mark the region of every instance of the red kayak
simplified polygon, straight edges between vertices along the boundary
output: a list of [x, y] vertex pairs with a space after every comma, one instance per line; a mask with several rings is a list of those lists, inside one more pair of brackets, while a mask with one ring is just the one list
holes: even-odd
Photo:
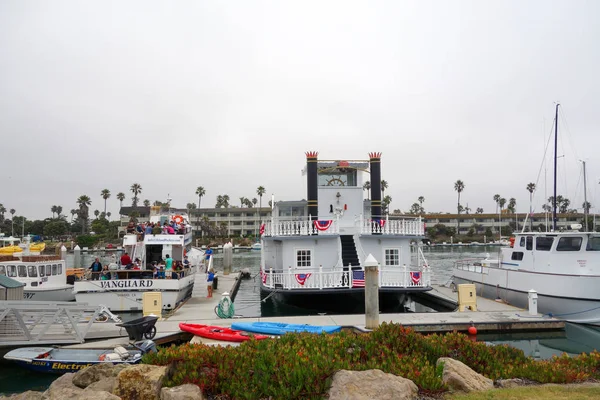
[[236, 342], [241, 342], [249, 340], [252, 338], [259, 340], [269, 338], [269, 336], [257, 334], [250, 334], [243, 331], [230, 329], [225, 327], [213, 326], [198, 324], [194, 324], [180, 323], [179, 326], [180, 330], [202, 337], [217, 340]]

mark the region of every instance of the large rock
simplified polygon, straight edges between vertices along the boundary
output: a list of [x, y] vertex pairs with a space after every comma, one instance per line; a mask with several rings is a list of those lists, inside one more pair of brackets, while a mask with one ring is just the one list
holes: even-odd
[[111, 363], [99, 363], [101, 364], [96, 364], [78, 371], [73, 377], [73, 384], [78, 387], [83, 389], [94, 383], [107, 378], [116, 377], [120, 371], [128, 367], [126, 364], [121, 364], [115, 365]]
[[411, 380], [407, 379], [375, 369], [376, 370], [358, 371], [339, 370], [335, 373], [329, 393], [329, 400], [392, 400], [415, 399], [418, 393], [418, 388]]
[[117, 377], [117, 386], [113, 393], [123, 398], [128, 399], [158, 400], [160, 397], [160, 391], [162, 386], [162, 382], [167, 372], [167, 367], [142, 364], [138, 364], [127, 368], [121, 371]]
[[86, 387], [85, 391], [105, 391], [111, 393], [113, 393], [117, 385], [117, 380], [116, 376], [112, 377], [105, 378], [93, 383]]
[[121, 400], [121, 398], [113, 394], [106, 391], [96, 391], [90, 390], [86, 388], [77, 398], [77, 400]]
[[444, 357], [437, 360], [436, 367], [443, 363], [443, 371], [442, 380], [451, 390], [468, 392], [489, 390], [494, 388], [493, 381], [476, 372], [460, 361]]
[[14, 394], [8, 397], [0, 396], [0, 399], [21, 400], [40, 400], [44, 397], [42, 392], [32, 391], [28, 391], [18, 394]]
[[78, 396], [83, 390], [73, 384], [74, 373], [65, 373], [53, 382], [50, 386], [44, 393], [42, 398], [45, 400], [61, 400], [73, 398], [77, 398]]
[[161, 400], [204, 400], [204, 397], [199, 387], [195, 385], [191, 384], [187, 384], [183, 385], [170, 388], [164, 387], [161, 390], [160, 396]]

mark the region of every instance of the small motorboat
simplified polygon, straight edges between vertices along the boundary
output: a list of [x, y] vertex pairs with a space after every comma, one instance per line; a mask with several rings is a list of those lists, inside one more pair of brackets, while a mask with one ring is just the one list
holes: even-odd
[[319, 326], [304, 324], [293, 324], [273, 322], [241, 322], [241, 323], [232, 323], [232, 329], [234, 329], [257, 333], [273, 335], [280, 335], [291, 332], [327, 333], [333, 333], [341, 331], [341, 326]]
[[120, 364], [138, 364], [144, 354], [156, 351], [156, 346], [154, 342], [150, 340], [147, 340], [135, 343], [131, 349], [127, 349], [121, 346], [109, 349], [77, 349], [45, 347], [39, 347], [19, 348], [6, 353], [4, 359], [15, 362], [19, 365], [38, 372], [55, 373], [61, 374], [71, 372], [76, 372], [87, 367], [97, 364], [105, 363]]
[[194, 335], [210, 339], [234, 342], [241, 342], [249, 340], [253, 338], [259, 340], [269, 338], [269, 336], [261, 335], [249, 334], [245, 332], [224, 327], [198, 324], [194, 324], [180, 323], [179, 326], [182, 331], [194, 334]]

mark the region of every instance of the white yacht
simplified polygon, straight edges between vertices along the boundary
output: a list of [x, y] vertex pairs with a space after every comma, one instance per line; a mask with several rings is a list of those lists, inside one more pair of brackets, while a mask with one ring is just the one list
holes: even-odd
[[537, 305], [539, 312], [552, 315], [570, 322], [596, 325], [600, 325], [600, 233], [592, 233], [573, 231], [538, 233], [528, 232], [516, 234], [512, 247], [501, 248], [498, 259], [472, 260], [459, 261], [455, 265], [453, 272], [455, 284], [474, 283], [477, 288], [477, 294], [487, 298], [500, 299], [519, 307], [527, 308], [529, 291], [536, 290], [538, 298]]
[[[379, 282], [380, 304], [384, 307], [410, 304], [412, 295], [431, 290], [429, 269], [419, 246], [411, 246], [411, 241], [420, 243], [424, 235], [424, 224], [420, 218], [396, 218], [382, 214], [381, 197], [381, 153], [370, 153], [370, 160], [318, 160], [316, 152], [307, 152], [306, 174], [307, 178], [307, 201], [283, 202], [273, 202], [272, 216], [261, 228], [261, 296], [301, 307], [318, 309], [353, 304], [357, 307], [364, 306], [365, 260], [371, 254], [379, 264]], [[371, 198], [366, 200], [363, 188], [363, 179], [371, 181]]]
[[45, 255], [25, 255], [19, 252], [17, 256], [9, 255], [0, 256], [0, 275], [4, 275], [25, 284], [24, 291], [24, 299], [38, 301], [71, 301], [75, 300], [75, 296], [73, 292], [73, 285], [67, 284], [66, 269], [66, 263], [57, 256]]
[[[103, 276], [96, 280], [92, 276], [85, 280], [75, 282], [74, 289], [77, 301], [92, 304], [104, 304], [113, 312], [142, 310], [143, 292], [162, 292], [162, 309], [167, 310], [173, 309], [186, 299], [191, 296], [196, 272], [202, 257], [193, 254], [199, 250], [191, 250], [192, 238], [192, 228], [185, 214], [171, 215], [156, 213], [150, 215], [150, 222], [162, 225], [166, 222], [176, 221], [180, 228], [175, 234], [126, 234], [123, 239], [123, 247], [133, 260], [140, 259], [141, 269], [124, 269], [124, 266], [118, 266], [116, 259], [110, 261], [110, 274]], [[185, 255], [189, 255], [190, 264], [176, 274], [170, 279], [159, 272], [155, 273], [153, 263], [159, 264], [168, 255], [176, 262], [183, 262]]]

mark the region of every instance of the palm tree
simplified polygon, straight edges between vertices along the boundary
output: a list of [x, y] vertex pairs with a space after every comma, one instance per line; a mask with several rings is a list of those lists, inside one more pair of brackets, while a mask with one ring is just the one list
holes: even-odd
[[230, 199], [229, 195], [226, 194], [222, 196], [223, 203], [223, 207], [226, 208], [230, 207], [229, 206], [229, 203]]
[[424, 196], [420, 196], [419, 195], [418, 200], [420, 207], [420, 213], [424, 213], [424, 209], [423, 206], [422, 206], [425, 200]]
[[4, 219], [4, 213], [7, 211], [3, 204], [0, 204], [0, 221], [3, 221]]
[[119, 192], [116, 196], [120, 203], [120, 210], [122, 207], [122, 203], [125, 199], [126, 197], [124, 193], [123, 192]]
[[106, 213], [106, 216], [109, 221], [110, 221], [111, 213], [110, 211]]
[[137, 207], [138, 201], [138, 197], [136, 196], [142, 192], [142, 188], [140, 184], [136, 183], [135, 183], [131, 185], [130, 190], [134, 195], [133, 199], [132, 200], [132, 205], [133, 207]]
[[219, 208], [223, 207], [223, 197], [222, 195], [218, 195], [216, 199], [215, 208]]
[[368, 200], [370, 200], [370, 195], [371, 185], [370, 181], [366, 181], [363, 185], [363, 190], [366, 190], [367, 192]]
[[496, 203], [497, 207], [496, 209], [496, 213], [498, 213], [498, 209], [499, 201], [501, 197], [499, 194], [495, 194], [493, 197], [493, 199]]
[[532, 195], [536, 188], [536, 184], [532, 182], [527, 184], [526, 189], [529, 192], [530, 196], [530, 206], [529, 213], [530, 231], [534, 230], [532, 228]]
[[198, 209], [202, 208], [201, 207], [201, 199], [206, 193], [205, 189], [201, 186], [200, 186], [198, 187], [197, 188], [195, 194], [198, 195]]
[[391, 196], [387, 195], [383, 198], [382, 203], [382, 212], [383, 214], [387, 214], [389, 209], [389, 206], [392, 200]]
[[461, 180], [457, 180], [454, 184], [454, 190], [457, 191], [458, 195], [457, 208], [458, 213], [457, 222], [457, 234], [460, 235], [460, 212], [461, 214], [460, 198], [461, 192], [464, 190], [465, 186], [464, 182]]
[[381, 187], [382, 197], [385, 197], [384, 193], [385, 191], [388, 187], [388, 182], [384, 180], [381, 180]]
[[483, 214], [484, 211], [483, 208], [478, 207], [476, 210], [476, 214]]
[[86, 228], [89, 215], [89, 207], [91, 204], [91, 199], [86, 195], [82, 195], [77, 199], [77, 203], [79, 206], [78, 216], [81, 222], [82, 226], [82, 234], [85, 233]]
[[61, 214], [63, 209], [62, 206], [56, 206], [57, 219], [60, 219], [61, 218]]
[[75, 209], [71, 209], [70, 214], [71, 212], [72, 217], [71, 222], [72, 224], [75, 214], [77, 214], [77, 210]]
[[101, 191], [101, 195], [104, 200], [104, 212], [106, 215], [106, 202], [108, 198], [110, 198], [111, 195], [110, 190], [106, 189], [104, 189]]
[[[266, 191], [264, 187], [263, 186], [259, 186], [257, 189], [257, 194], [259, 197], [259, 209], [262, 208], [262, 196], [264, 195]], [[259, 221], [260, 219], [260, 213], [259, 215]]]
[[516, 199], [514, 198], [510, 198], [508, 202], [507, 209], [509, 212], [514, 214], [516, 210]]
[[52, 218], [53, 219], [54, 219], [54, 215], [56, 212], [56, 207], [58, 206], [55, 205], [51, 206]]
[[146, 199], [143, 202], [144, 206], [146, 207], [150, 207], [151, 203], [150, 200]]
[[96, 209], [95, 211], [94, 209], [94, 214], [96, 218], [97, 220], [99, 215], [100, 215], [100, 211]]
[[11, 216], [11, 226], [12, 232], [11, 236], [14, 236], [14, 215], [16, 212], [17, 211], [13, 208], [11, 208], [9, 212], [10, 212]]
[[239, 198], [241, 206], [240, 204], [240, 207], [243, 208], [246, 202], [246, 198], [242, 196], [242, 197]]

